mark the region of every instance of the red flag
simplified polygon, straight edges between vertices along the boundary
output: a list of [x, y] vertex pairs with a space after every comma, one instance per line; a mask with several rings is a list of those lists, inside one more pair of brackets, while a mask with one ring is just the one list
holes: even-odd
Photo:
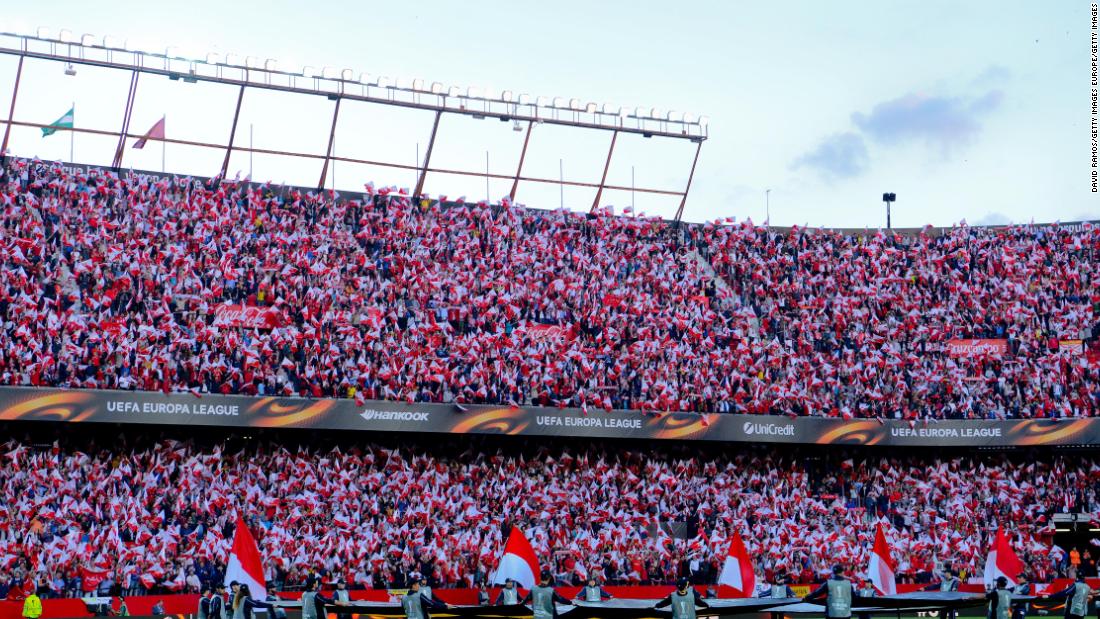
[[136, 141], [133, 145], [133, 149], [143, 149], [148, 139], [158, 139], [163, 140], [165, 137], [165, 123], [166, 117], [163, 117], [158, 121], [147, 131], [145, 135]]
[[868, 570], [869, 579], [879, 593], [883, 595], [893, 595], [897, 594], [894, 566], [891, 556], [891, 551], [886, 539], [882, 525], [880, 522], [876, 529], [876, 535], [870, 558]]
[[230, 553], [224, 580], [227, 585], [233, 580], [249, 586], [250, 593], [254, 597], [262, 596], [266, 590], [261, 556], [255, 540], [248, 529], [243, 519], [238, 517], [234, 534], [233, 544]]
[[755, 573], [751, 560], [738, 531], [734, 530], [722, 569], [718, 581], [718, 585], [726, 585], [738, 591], [737, 597], [753, 597], [755, 586]]
[[992, 547], [987, 556], [984, 573], [984, 581], [987, 588], [993, 587], [997, 577], [1004, 576], [1012, 586], [1016, 583], [1016, 579], [1023, 570], [1023, 565], [1011, 547], [1002, 528], [998, 528]]

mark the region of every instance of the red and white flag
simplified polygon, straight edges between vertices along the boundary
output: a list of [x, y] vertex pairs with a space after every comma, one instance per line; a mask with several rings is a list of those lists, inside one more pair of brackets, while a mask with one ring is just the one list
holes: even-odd
[[718, 579], [718, 585], [725, 585], [737, 590], [737, 595], [732, 597], [752, 597], [756, 586], [754, 569], [751, 561], [742, 539], [738, 531], [734, 531], [732, 536], [723, 567]]
[[869, 580], [878, 592], [883, 595], [897, 595], [896, 581], [890, 547], [887, 542], [882, 524], [880, 522], [876, 528], [876, 535], [870, 558], [868, 570]]
[[223, 582], [228, 586], [233, 581], [248, 586], [252, 597], [256, 599], [262, 599], [266, 591], [265, 580], [260, 552], [254, 539], [243, 520], [238, 516], [231, 550]]
[[518, 527], [513, 527], [505, 546], [503, 555], [493, 576], [492, 583], [497, 584], [504, 584], [507, 579], [512, 579], [522, 586], [529, 589], [536, 585], [539, 572], [539, 564], [532, 546]]
[[133, 149], [143, 149], [148, 139], [158, 139], [163, 140], [165, 137], [165, 123], [166, 117], [163, 117], [158, 121], [147, 131], [145, 135], [137, 140], [133, 145]]
[[993, 543], [986, 560], [983, 579], [987, 589], [993, 588], [997, 578], [1002, 576], [1006, 578], [1010, 585], [1014, 585], [1018, 576], [1023, 570], [1023, 565], [1011, 547], [1002, 529], [998, 528]]

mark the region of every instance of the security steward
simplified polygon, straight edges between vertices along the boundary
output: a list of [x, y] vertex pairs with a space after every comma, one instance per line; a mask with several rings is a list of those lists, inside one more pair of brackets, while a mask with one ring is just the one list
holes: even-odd
[[851, 617], [853, 602], [863, 598], [855, 594], [851, 581], [844, 577], [844, 567], [838, 564], [833, 567], [831, 576], [813, 592], [803, 598], [803, 602], [814, 602], [825, 601], [825, 618], [830, 619], [847, 619]]
[[406, 619], [429, 619], [430, 616], [426, 609], [446, 609], [451, 607], [449, 605], [435, 600], [425, 595], [422, 590], [420, 579], [412, 579], [408, 593], [402, 597], [401, 604]]
[[1091, 588], [1086, 582], [1082, 571], [1078, 571], [1076, 581], [1067, 588], [1046, 598], [1050, 601], [1056, 601], [1065, 600], [1065, 610], [1064, 615], [1065, 619], [1083, 619], [1087, 613], [1090, 599], [1093, 595]]
[[585, 585], [578, 593], [575, 599], [582, 600], [588, 602], [599, 602], [611, 599], [614, 597], [599, 585], [595, 577], [589, 576]]
[[988, 619], [1010, 619], [1012, 614], [1012, 605], [1013, 595], [1012, 590], [1008, 588], [1008, 579], [1002, 576], [996, 579], [996, 588], [986, 593], [986, 598], [989, 602]]
[[557, 611], [556, 604], [571, 604], [571, 602], [556, 592], [552, 586], [552, 575], [550, 571], [542, 570], [540, 577], [540, 583], [534, 587], [520, 603], [525, 604], [530, 603], [533, 611], [533, 619], [557, 619]]
[[707, 609], [711, 607], [699, 596], [697, 589], [691, 588], [688, 579], [682, 578], [678, 580], [676, 590], [654, 605], [655, 610], [671, 606], [673, 619], [697, 619], [696, 607]]

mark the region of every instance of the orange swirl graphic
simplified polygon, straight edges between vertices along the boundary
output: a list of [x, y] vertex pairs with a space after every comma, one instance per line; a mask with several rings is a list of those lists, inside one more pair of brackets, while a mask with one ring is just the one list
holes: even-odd
[[1072, 438], [1087, 431], [1091, 421], [1087, 419], [1079, 419], [1071, 422], [1050, 420], [1031, 420], [1021, 421], [1013, 425], [1008, 434], [1010, 441], [1018, 445], [1043, 445], [1057, 443], [1071, 443]]
[[75, 421], [81, 420], [92, 414], [92, 410], [78, 410], [92, 398], [92, 394], [83, 392], [74, 391], [49, 394], [31, 398], [3, 409], [0, 413], [0, 420], [32, 419], [37, 420]]
[[478, 413], [465, 419], [452, 427], [451, 432], [458, 433], [496, 433], [510, 435], [520, 434], [530, 423], [521, 419], [525, 413], [521, 409], [499, 408]]
[[708, 431], [708, 426], [712, 421], [711, 415], [686, 415], [672, 414], [656, 419], [650, 420], [645, 424], [654, 431], [654, 437], [658, 439], [688, 439], [703, 435]]
[[336, 400], [321, 400], [299, 404], [286, 404], [280, 403], [273, 398], [268, 397], [260, 400], [246, 409], [246, 415], [255, 417], [253, 424], [257, 427], [284, 427], [300, 424], [322, 416], [336, 405]]
[[875, 445], [881, 441], [885, 433], [885, 428], [876, 421], [845, 422], [838, 427], [823, 434], [815, 440], [815, 444], [840, 444]]

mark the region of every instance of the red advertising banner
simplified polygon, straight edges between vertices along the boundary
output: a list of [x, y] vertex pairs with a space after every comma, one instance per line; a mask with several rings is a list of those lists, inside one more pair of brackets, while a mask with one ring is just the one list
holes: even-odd
[[219, 327], [229, 327], [252, 328], [269, 330], [283, 325], [285, 321], [281, 312], [275, 308], [250, 306], [230, 304], [219, 304], [214, 311], [215, 318], [213, 325]]
[[988, 355], [1003, 355], [1007, 350], [1007, 339], [952, 339], [947, 342], [947, 348], [948, 352], [951, 356], [962, 357], [967, 356], [972, 357]]

